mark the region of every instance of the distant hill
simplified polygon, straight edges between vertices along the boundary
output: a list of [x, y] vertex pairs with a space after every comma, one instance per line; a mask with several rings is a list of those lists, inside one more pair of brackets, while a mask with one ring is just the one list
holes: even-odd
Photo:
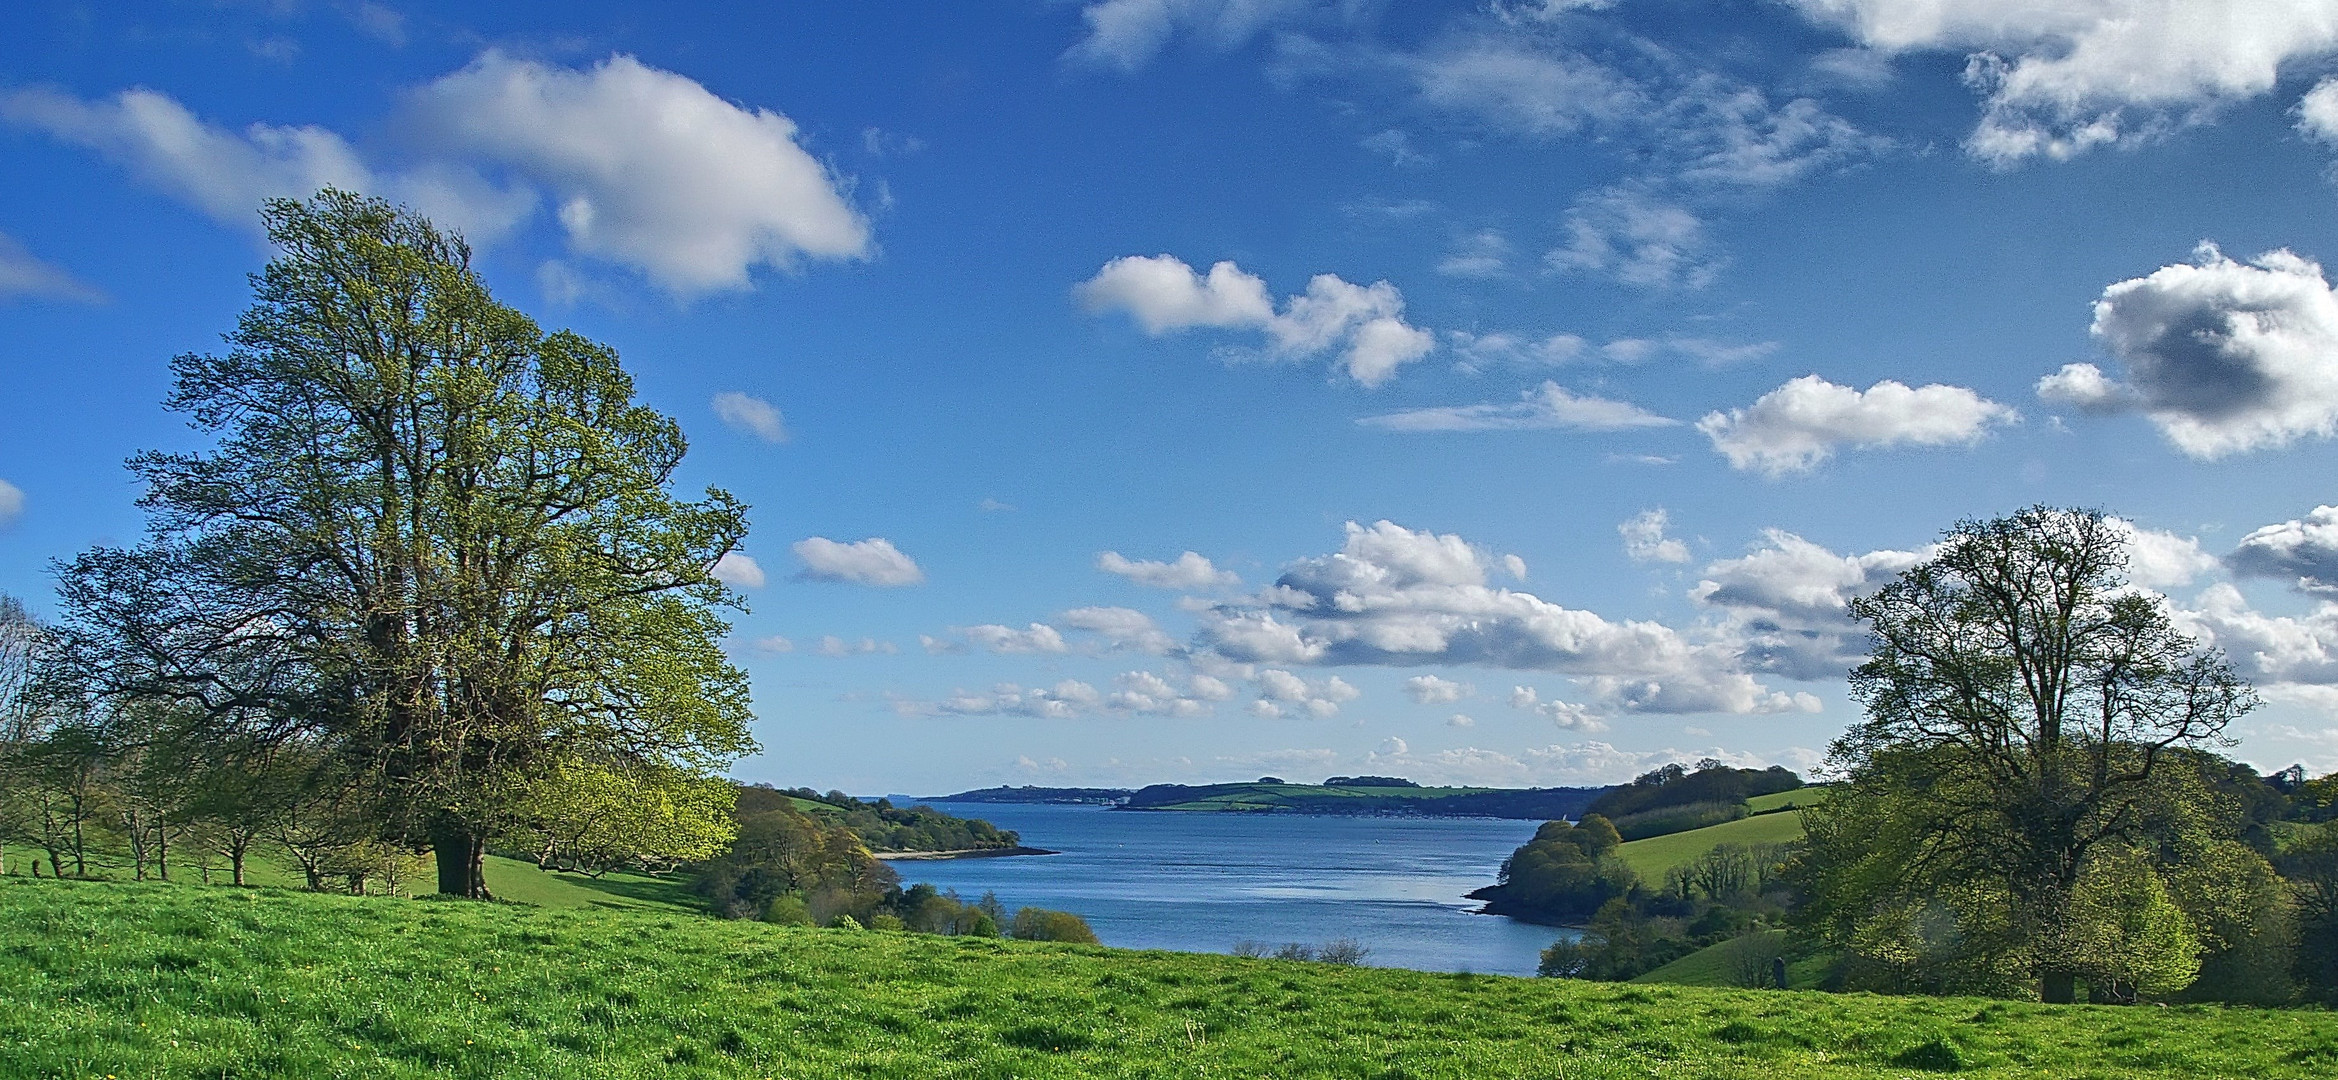
[[1349, 816], [1469, 816], [1545, 820], [1576, 817], [1607, 787], [1517, 789], [1462, 787], [1421, 787], [1402, 780], [1403, 786], [1360, 786], [1354, 781], [1391, 778], [1341, 778], [1338, 784], [1317, 785], [1257, 782], [1204, 785], [1155, 784], [1133, 792], [1120, 809], [1187, 812], [1278, 812]]
[[1019, 850], [1019, 837], [1011, 830], [1002, 830], [981, 819], [962, 819], [925, 806], [901, 807], [884, 798], [870, 803], [835, 791], [823, 794], [809, 788], [779, 789], [766, 785], [740, 785], [734, 813], [743, 827], [758, 816], [785, 810], [806, 816], [826, 826], [850, 830], [871, 853], [931, 852], [985, 850]]
[[1127, 800], [1134, 792], [1128, 789], [1104, 788], [1040, 787], [1026, 785], [1018, 787], [1001, 786], [932, 797], [918, 801], [1011, 804], [1071, 804], [1116, 805]]

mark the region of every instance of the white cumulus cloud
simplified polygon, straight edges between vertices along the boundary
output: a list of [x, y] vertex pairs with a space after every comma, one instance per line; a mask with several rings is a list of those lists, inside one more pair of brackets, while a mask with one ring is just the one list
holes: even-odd
[[2304, 591], [2329, 594], [2338, 593], [2338, 506], [2318, 506], [2302, 518], [2260, 527], [2247, 534], [2225, 560], [2234, 573], [2291, 581]]
[[816, 536], [795, 543], [791, 548], [805, 566], [800, 576], [808, 580], [847, 582], [880, 587], [898, 587], [919, 584], [925, 580], [920, 567], [885, 538], [870, 538], [849, 543]]
[[1630, 187], [1604, 189], [1578, 197], [1565, 218], [1569, 242], [1549, 253], [1547, 260], [1555, 269], [1606, 274], [1630, 285], [1651, 289], [1700, 288], [1710, 283], [1720, 268], [1721, 258], [1713, 249], [1700, 216], [1679, 202]]
[[1313, 0], [1095, 0], [1080, 10], [1087, 33], [1065, 53], [1068, 60], [1131, 71], [1145, 66], [1175, 38], [1186, 35], [1220, 51], [1239, 47], [1275, 23], [1314, 8]]
[[1177, 716], [1199, 716], [1213, 712], [1212, 703], [1231, 697], [1231, 690], [1218, 680], [1205, 676], [1193, 676], [1182, 690], [1168, 679], [1151, 671], [1129, 671], [1115, 677], [1115, 690], [1105, 697], [1104, 706], [1115, 711], [1144, 715]]
[[713, 395], [711, 406], [718, 418], [732, 427], [752, 434], [768, 443], [786, 442], [789, 437], [781, 412], [768, 402], [742, 392], [727, 391]]
[[2338, 50], [2338, 9], [2324, 0], [1977, 0], [1789, 0], [1812, 18], [1843, 28], [1862, 44], [1885, 53], [1936, 49], [1968, 52], [1967, 82], [1984, 96], [1983, 115], [1965, 146], [1974, 156], [2003, 165], [2034, 157], [2067, 158], [2093, 147], [2132, 141], [2205, 116], [2221, 105], [2262, 95], [2274, 89], [2284, 66]]
[[1661, 507], [1641, 512], [1616, 527], [1623, 540], [1626, 555], [1633, 563], [1686, 563], [1692, 557], [1683, 541], [1666, 536], [1669, 520], [1667, 512]]
[[1434, 675], [1409, 677], [1404, 684], [1406, 694], [1417, 704], [1425, 705], [1456, 702], [1474, 693], [1474, 687], [1468, 683], [1445, 679]]
[[1032, 622], [1023, 630], [997, 624], [985, 624], [965, 628], [962, 632], [968, 640], [994, 653], [1012, 654], [1062, 653], [1067, 651], [1067, 646], [1059, 631], [1044, 623]]
[[80, 280], [68, 271], [36, 257], [14, 237], [0, 232], [0, 301], [22, 297], [66, 300], [85, 303], [99, 303], [106, 298], [101, 291]]
[[1198, 327], [1227, 328], [1263, 328], [1274, 320], [1274, 306], [1263, 279], [1243, 271], [1232, 261], [1218, 261], [1205, 277], [1173, 255], [1125, 256], [1111, 260], [1092, 278], [1075, 288], [1075, 297], [1091, 311], [1120, 310], [1129, 314], [1148, 334], [1158, 335]]
[[1129, 649], [1155, 655], [1168, 654], [1176, 649], [1175, 641], [1145, 613], [1124, 607], [1084, 607], [1063, 612], [1061, 620], [1066, 626], [1099, 636], [1108, 649]]
[[1594, 733], [1606, 730], [1608, 726], [1588, 706], [1561, 700], [1544, 700], [1537, 688], [1528, 686], [1514, 686], [1508, 700], [1512, 708], [1528, 711], [1544, 717], [1561, 729]]
[[1626, 402], [1575, 393], [1547, 380], [1538, 389], [1526, 391], [1516, 403], [1429, 407], [1358, 418], [1359, 425], [1404, 433], [1443, 432], [1468, 432], [1539, 429], [1602, 432], [1675, 425], [1679, 423]]
[[[282, 126], [256, 122], [238, 133], [206, 122], [170, 96], [138, 87], [98, 100], [84, 100], [54, 88], [36, 87], [0, 93], [0, 117], [96, 152], [222, 222], [243, 227], [257, 226], [260, 203], [271, 197], [305, 197], [326, 186], [369, 191], [382, 187], [373, 171], [340, 135], [319, 126]], [[469, 232], [498, 232], [470, 221]]]
[[2309, 136], [2326, 143], [2338, 143], [2338, 76], [2320, 80], [2301, 100], [2296, 108], [2299, 130]]
[[26, 500], [22, 490], [5, 480], [0, 478], [0, 529], [4, 529], [14, 523], [22, 514]]
[[737, 588], [758, 589], [766, 585], [766, 575], [755, 559], [741, 552], [726, 552], [708, 571], [717, 580]]
[[1306, 679], [1284, 670], [1269, 668], [1257, 672], [1258, 698], [1252, 702], [1252, 712], [1261, 717], [1274, 718], [1301, 714], [1320, 719], [1335, 715], [1342, 704], [1360, 697], [1360, 691], [1336, 675], [1317, 680]]
[[570, 242], [578, 251], [640, 269], [653, 281], [677, 293], [746, 288], [755, 266], [793, 267], [803, 258], [858, 258], [872, 250], [868, 221], [841, 195], [837, 178], [798, 143], [798, 126], [783, 113], [726, 102], [695, 81], [619, 54], [583, 70], [556, 67], [488, 51], [464, 68], [413, 92], [408, 119], [423, 136], [448, 151], [495, 162], [551, 190]]
[[2128, 369], [2125, 382], [2114, 380], [2090, 364], [2071, 364], [2038, 382], [2040, 397], [2098, 412], [2141, 410], [2179, 451], [2204, 461], [2338, 433], [2338, 301], [2318, 264], [2280, 249], [2241, 264], [2203, 243], [2194, 262], [2168, 265], [2146, 276], [2109, 285], [2095, 306], [2092, 333]]
[[2320, 603], [2304, 617], [2278, 616], [2254, 610], [2235, 586], [2220, 582], [2204, 588], [2192, 609], [2179, 608], [2173, 613], [2179, 627], [2204, 645], [2221, 649], [2240, 675], [2271, 695], [2289, 692], [2292, 687], [2338, 687], [2338, 604]]
[[1972, 444], [1994, 427], [2019, 421], [2019, 413], [1965, 388], [1938, 384], [1914, 388], [1892, 380], [1880, 381], [1864, 391], [1832, 383], [1814, 374], [1797, 378], [1760, 397], [1749, 408], [1709, 413], [1696, 426], [1737, 469], [1759, 471], [1773, 477], [1809, 470], [1832, 457], [1839, 446], [1870, 449], [1907, 445], [1930, 446]]
[[547, 201], [553, 205], [572, 251], [638, 270], [676, 295], [748, 287], [755, 266], [792, 267], [805, 258], [858, 258], [872, 251], [868, 222], [842, 195], [840, 181], [798, 144], [796, 124], [778, 112], [726, 102], [695, 81], [619, 54], [582, 70], [517, 59], [491, 49], [460, 70], [409, 91], [393, 122], [414, 151], [401, 162], [370, 161], [338, 133], [320, 126], [253, 123], [239, 131], [204, 121], [170, 96], [138, 87], [92, 102], [53, 89], [31, 88], [0, 94], [0, 117], [95, 151], [222, 222], [252, 228], [260, 202], [273, 197], [305, 198], [327, 185], [393, 198], [483, 244], [504, 236]]
[[1410, 530], [1384, 520], [1369, 527], [1350, 522], [1341, 552], [1292, 562], [1274, 585], [1250, 601], [1214, 605], [1200, 611], [1200, 646], [1236, 663], [1413, 666], [1484, 666], [1572, 675], [1602, 712], [1805, 712], [1817, 708], [1815, 699], [1768, 690], [1741, 668], [1731, 642], [1697, 640], [1656, 622], [1614, 621], [1492, 583], [1496, 575], [1523, 576], [1523, 562], [1478, 548], [1457, 536]]
[[1093, 685], [1074, 679], [1066, 679], [1046, 687], [1027, 687], [1011, 682], [998, 683], [985, 691], [954, 690], [950, 695], [936, 702], [896, 701], [894, 710], [903, 715], [1011, 715], [1051, 719], [1075, 718], [1101, 705], [1105, 696]]
[[849, 640], [833, 635], [827, 635], [822, 638], [816, 650], [820, 655], [837, 658], [860, 655], [895, 654], [900, 650], [894, 644], [866, 637], [856, 640]]
[[2130, 583], [2147, 589], [2162, 590], [2190, 585], [2202, 575], [2216, 569], [2221, 561], [2203, 550], [2197, 538], [2180, 536], [2172, 532], [2148, 529], [2124, 519], [2112, 518], [2109, 522], [2123, 534], [2128, 562], [2127, 576]]
[[1205, 277], [1175, 256], [1116, 257], [1074, 290], [1074, 297], [1090, 312], [1125, 311], [1148, 333], [1155, 336], [1198, 327], [1262, 331], [1266, 336], [1268, 356], [1297, 360], [1336, 352], [1341, 369], [1366, 388], [1383, 385], [1404, 365], [1428, 354], [1435, 346], [1435, 335], [1403, 321], [1404, 301], [1395, 286], [1385, 281], [1359, 286], [1330, 273], [1313, 276], [1305, 293], [1286, 298], [1278, 312], [1263, 280], [1228, 261], [1218, 262]]
[[1097, 555], [1096, 566], [1099, 570], [1126, 578], [1139, 584], [1165, 589], [1194, 590], [1238, 586], [1241, 578], [1233, 572], [1219, 569], [1207, 558], [1193, 551], [1186, 551], [1173, 561], [1131, 560], [1114, 551], [1106, 551]]
[[1748, 555], [1712, 562], [1688, 594], [1695, 603], [1718, 612], [1740, 643], [1742, 662], [1754, 669], [1809, 680], [1841, 677], [1865, 651], [1863, 637], [1847, 611], [1851, 599], [1875, 591], [1899, 573], [1928, 558], [1927, 553], [1886, 549], [1845, 556], [1784, 530], [1770, 529]]

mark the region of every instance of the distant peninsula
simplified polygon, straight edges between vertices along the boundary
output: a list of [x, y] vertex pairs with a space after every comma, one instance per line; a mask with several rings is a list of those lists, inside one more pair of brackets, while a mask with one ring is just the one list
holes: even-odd
[[936, 797], [929, 801], [969, 803], [1082, 804], [1145, 811], [1285, 813], [1338, 816], [1403, 816], [1486, 817], [1546, 820], [1577, 817], [1610, 787], [1567, 787], [1518, 789], [1475, 787], [1425, 787], [1403, 778], [1375, 776], [1340, 777], [1317, 784], [1290, 783], [1273, 776], [1250, 782], [1199, 785], [1157, 784], [1133, 790], [1106, 788], [995, 787]]
[[1114, 806], [1127, 801], [1135, 792], [1131, 789], [1062, 787], [1041, 787], [1025, 785], [1017, 787], [1001, 786], [925, 798], [916, 801], [934, 802], [1013, 804], [1078, 804]]

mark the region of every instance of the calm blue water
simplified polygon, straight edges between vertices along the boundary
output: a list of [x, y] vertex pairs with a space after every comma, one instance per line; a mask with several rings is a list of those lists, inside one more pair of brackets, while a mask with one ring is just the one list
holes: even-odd
[[1531, 975], [1543, 947], [1573, 932], [1469, 913], [1477, 905], [1463, 894], [1492, 882], [1502, 860], [1532, 835], [1539, 822], [1487, 819], [1317, 817], [1276, 814], [1124, 812], [1086, 806], [933, 803], [940, 810], [1017, 830], [1026, 845], [1061, 851], [1056, 855], [892, 864], [907, 885], [923, 880], [972, 900], [994, 890], [1009, 909], [1031, 905], [1080, 913], [1108, 946], [1225, 953], [1245, 938], [1273, 945], [1351, 938], [1369, 947], [1368, 964], [1429, 970]]

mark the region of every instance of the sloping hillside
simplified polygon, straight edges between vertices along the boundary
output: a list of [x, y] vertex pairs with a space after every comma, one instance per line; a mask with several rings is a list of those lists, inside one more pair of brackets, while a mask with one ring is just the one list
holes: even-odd
[[1740, 844], [1747, 845], [1790, 842], [1801, 837], [1803, 830], [1800, 811], [1789, 810], [1775, 813], [1762, 813], [1704, 828], [1627, 842], [1616, 850], [1645, 882], [1661, 884], [1672, 867], [1686, 863], [1722, 844]]
[[0, 880], [0, 1077], [639, 1077], [940, 1078], [1206, 1077], [1545, 1078], [1881, 1078], [1952, 1069], [1983, 1077], [2321, 1077], [2338, 1065], [2338, 1041], [2324, 1013], [2204, 1008], [2130, 1009], [1635, 986], [1429, 973], [865, 931], [799, 929], [632, 911], [332, 896], [177, 885]]

